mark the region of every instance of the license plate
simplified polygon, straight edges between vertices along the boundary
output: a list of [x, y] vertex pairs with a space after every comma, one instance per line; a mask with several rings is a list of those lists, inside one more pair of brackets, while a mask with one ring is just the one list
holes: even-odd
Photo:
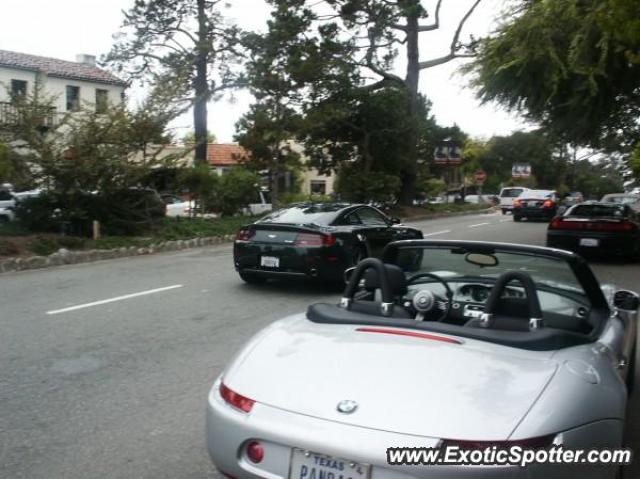
[[597, 239], [585, 238], [581, 238], [580, 241], [580, 246], [592, 247], [596, 247], [599, 246], [599, 240]]
[[291, 460], [289, 479], [368, 479], [370, 470], [370, 466], [357, 463], [320, 454], [305, 451], [298, 449], [293, 449]]
[[279, 266], [279, 257], [263, 256], [261, 258], [261, 266], [271, 268], [278, 268]]

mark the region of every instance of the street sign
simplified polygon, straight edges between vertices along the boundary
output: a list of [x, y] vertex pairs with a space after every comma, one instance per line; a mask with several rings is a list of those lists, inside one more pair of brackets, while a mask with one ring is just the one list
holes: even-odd
[[486, 173], [482, 170], [477, 170], [474, 174], [474, 176], [476, 184], [482, 185], [485, 182], [486, 178]]
[[526, 179], [530, 177], [531, 173], [531, 165], [526, 163], [522, 163], [518, 164], [514, 164], [512, 167], [512, 179]]

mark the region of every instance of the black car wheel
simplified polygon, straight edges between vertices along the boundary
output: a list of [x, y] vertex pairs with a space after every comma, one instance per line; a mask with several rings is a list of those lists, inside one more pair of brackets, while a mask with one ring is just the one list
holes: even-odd
[[240, 271], [239, 274], [240, 278], [244, 281], [249, 284], [260, 284], [265, 282], [266, 278], [250, 273]]
[[513, 219], [514, 221], [519, 222], [521, 221], [521, 216], [515, 215], [514, 214]]
[[501, 209], [503, 215], [506, 215], [507, 210], [503, 208], [504, 209]]

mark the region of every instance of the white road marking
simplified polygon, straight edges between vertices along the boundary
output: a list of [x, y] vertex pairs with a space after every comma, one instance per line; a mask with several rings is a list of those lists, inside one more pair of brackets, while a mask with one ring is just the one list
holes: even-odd
[[511, 219], [503, 219], [499, 221], [501, 222], [499, 223], [509, 222], [514, 220]]
[[486, 222], [482, 223], [467, 226], [470, 228], [480, 227], [481, 226], [488, 225], [491, 223]]
[[183, 287], [184, 286], [180, 284], [175, 285], [139, 292], [107, 299], [84, 304], [76, 305], [61, 309], [49, 311], [46, 312], [47, 315], [54, 315], [58, 314], [105, 304], [137, 297], [161, 292]]
[[444, 230], [440, 231], [426, 234], [423, 234], [423, 237], [435, 236], [436, 235], [446, 234], [451, 232], [451, 230]]

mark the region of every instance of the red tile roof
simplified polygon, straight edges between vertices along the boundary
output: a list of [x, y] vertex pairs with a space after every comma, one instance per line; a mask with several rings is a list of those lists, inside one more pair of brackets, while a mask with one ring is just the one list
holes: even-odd
[[243, 148], [237, 144], [224, 144], [210, 143], [208, 145], [207, 156], [209, 165], [214, 167], [235, 166], [249, 158], [249, 153]]
[[97, 82], [101, 83], [126, 86], [126, 82], [118, 78], [110, 73], [95, 66], [57, 59], [26, 54], [3, 50], [0, 50], [0, 66], [46, 73], [48, 76], [71, 79]]

